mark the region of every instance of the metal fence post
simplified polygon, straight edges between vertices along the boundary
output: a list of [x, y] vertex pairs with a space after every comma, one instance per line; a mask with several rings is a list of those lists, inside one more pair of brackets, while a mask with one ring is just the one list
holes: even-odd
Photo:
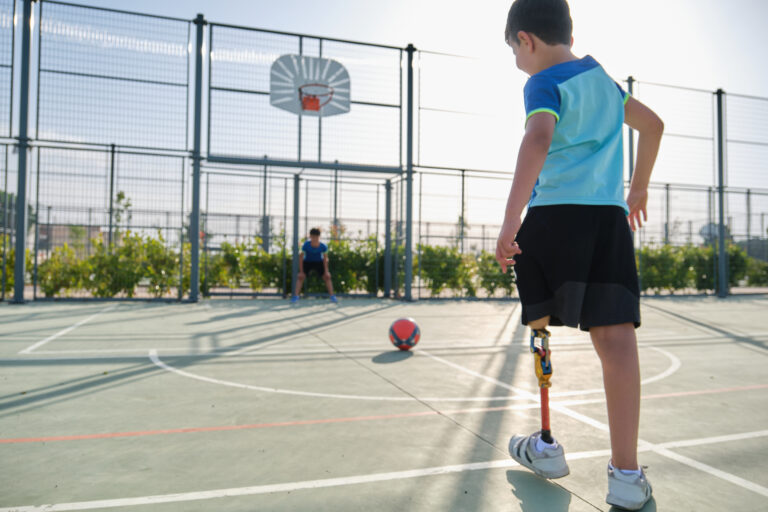
[[414, 104], [413, 89], [413, 59], [416, 48], [410, 43], [406, 49], [408, 55], [407, 78], [407, 132], [406, 161], [406, 229], [405, 252], [405, 292], [404, 297], [406, 301], [412, 301], [412, 296], [411, 288], [413, 272], [412, 238], [413, 222], [413, 140], [414, 134], [413, 111]]
[[715, 214], [714, 216], [714, 196], [715, 192], [713, 187], [708, 187], [707, 197], [708, 221], [708, 225], [710, 228], [709, 234], [711, 241], [713, 253], [712, 284], [712, 288], [715, 293], [717, 292], [718, 282], [718, 266], [716, 253], [717, 249], [717, 236], [711, 231], [711, 227], [714, 225]]
[[463, 254], [465, 249], [464, 239], [465, 235], [465, 170], [461, 170], [461, 206], [460, 229], [460, 253]]
[[109, 189], [109, 210], [108, 215], [109, 215], [108, 238], [108, 249], [111, 253], [113, 238], [113, 227], [114, 207], [113, 203], [114, 199], [114, 182], [115, 160], [115, 150], [116, 146], [113, 142], [110, 149], [110, 166]]
[[202, 111], [202, 85], [203, 63], [204, 27], [207, 23], [200, 12], [194, 20], [196, 28], [195, 73], [194, 135], [193, 140], [193, 164], [191, 208], [188, 233], [190, 244], [190, 302], [197, 302], [199, 297], [200, 270], [199, 265], [200, 233], [200, 171], [202, 155], [201, 146]]
[[284, 200], [283, 222], [282, 227], [282, 288], [284, 296], [288, 294], [287, 285], [287, 253], [286, 255], [287, 247], [287, 215], [288, 185], [288, 178], [284, 178], [283, 185], [284, 183], [284, 192], [283, 196]]
[[750, 256], [751, 244], [751, 190], [747, 188], [746, 194], [747, 224], [746, 222], [747, 236], [747, 255]]
[[664, 236], [664, 241], [665, 245], [669, 245], [669, 236], [670, 232], [669, 228], [670, 222], [670, 185], [668, 182], [665, 186], [665, 213]]
[[726, 256], [725, 221], [725, 201], [724, 186], [725, 160], [724, 156], [725, 148], [724, 117], [724, 98], [725, 92], [721, 89], [716, 90], [717, 106], [717, 145], [718, 197], [718, 213], [719, 217], [718, 236], [718, 288], [717, 293], [719, 298], [725, 298], [728, 294], [728, 281]]
[[8, 146], [5, 144], [5, 157], [3, 189], [3, 198], [2, 215], [3, 221], [2, 225], [3, 229], [2, 236], [2, 260], [0, 270], [1, 277], [0, 286], [0, 300], [5, 300], [7, 279], [6, 270], [7, 244], [11, 241], [8, 239], [10, 231], [10, 223], [8, 207], [8, 202], [9, 198], [8, 191]]
[[18, 171], [16, 203], [16, 231], [14, 280], [14, 294], [13, 303], [24, 303], [25, 271], [25, 263], [27, 208], [26, 192], [27, 186], [27, 167], [29, 99], [30, 57], [32, 12], [32, 0], [24, 0], [22, 23], [23, 28], [22, 33], [20, 91], [19, 116], [18, 153]]
[[293, 232], [292, 236], [293, 240], [293, 244], [292, 275], [292, 287], [291, 294], [294, 294], [299, 272], [299, 217], [300, 213], [299, 209], [300, 195], [300, 176], [297, 174], [294, 175], [293, 200]]
[[[339, 234], [338, 203], [338, 190], [339, 192], [338, 176], [339, 172], [338, 169], [334, 169], [333, 194], [333, 218], [332, 222], [333, 228], [332, 239], [340, 240]], [[338, 160], [335, 162], [338, 163]]]
[[392, 212], [392, 183], [388, 179], [385, 184], [385, 242], [384, 265], [384, 296], [390, 298], [392, 282], [392, 241], [391, 234]]
[[270, 219], [267, 206], [268, 196], [267, 192], [268, 188], [268, 175], [267, 166], [264, 164], [263, 183], [263, 187], [262, 200], [263, 204], [262, 209], [262, 246], [265, 252], [269, 253], [270, 247]]
[[[38, 259], [40, 232], [39, 228], [40, 220], [40, 203], [39, 199], [40, 191], [40, 149], [38, 146], [37, 150], [36, 183], [35, 187], [36, 191], [35, 204], [35, 229], [34, 238], [33, 277], [32, 281], [33, 289], [33, 300], [37, 300], [38, 276]], [[50, 219], [51, 205], [48, 206], [47, 233], [47, 241], [46, 246], [47, 258], [50, 258], [50, 249], [52, 238], [52, 233], [50, 225]]]

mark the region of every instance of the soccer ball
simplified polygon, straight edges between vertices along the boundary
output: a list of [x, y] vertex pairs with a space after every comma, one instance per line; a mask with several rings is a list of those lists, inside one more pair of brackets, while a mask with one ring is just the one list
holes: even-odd
[[398, 349], [405, 351], [409, 350], [417, 344], [420, 338], [420, 330], [418, 326], [412, 318], [401, 318], [392, 323], [389, 330], [389, 339]]

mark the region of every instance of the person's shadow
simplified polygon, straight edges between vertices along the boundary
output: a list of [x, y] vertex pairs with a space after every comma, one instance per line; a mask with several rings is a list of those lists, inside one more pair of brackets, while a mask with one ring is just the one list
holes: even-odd
[[571, 493], [559, 486], [526, 470], [508, 470], [506, 474], [508, 481], [512, 487], [512, 491], [519, 501], [522, 512], [568, 512], [571, 500]]

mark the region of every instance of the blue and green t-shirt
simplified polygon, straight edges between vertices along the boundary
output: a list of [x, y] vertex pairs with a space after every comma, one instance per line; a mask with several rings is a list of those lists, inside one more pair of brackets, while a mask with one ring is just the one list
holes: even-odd
[[326, 245], [320, 242], [318, 247], [314, 247], [311, 245], [311, 241], [308, 240], [303, 243], [302, 250], [305, 254], [303, 261], [310, 262], [323, 262], [323, 255], [328, 249]]
[[628, 210], [623, 191], [623, 152], [622, 129], [624, 121], [624, 105], [630, 97], [604, 70], [594, 58], [587, 56], [581, 59], [557, 64], [531, 76], [525, 85], [524, 96], [527, 119], [538, 112], [548, 112], [556, 118], [556, 125], [547, 157], [532, 194], [528, 207], [558, 204], [616, 205]]

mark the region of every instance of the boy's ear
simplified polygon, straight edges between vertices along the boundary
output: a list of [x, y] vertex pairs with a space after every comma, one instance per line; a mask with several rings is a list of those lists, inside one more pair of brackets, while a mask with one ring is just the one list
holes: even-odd
[[527, 47], [529, 51], [532, 51], [534, 47], [534, 42], [533, 38], [530, 33], [523, 31], [518, 31], [517, 36], [520, 42], [519, 47]]

